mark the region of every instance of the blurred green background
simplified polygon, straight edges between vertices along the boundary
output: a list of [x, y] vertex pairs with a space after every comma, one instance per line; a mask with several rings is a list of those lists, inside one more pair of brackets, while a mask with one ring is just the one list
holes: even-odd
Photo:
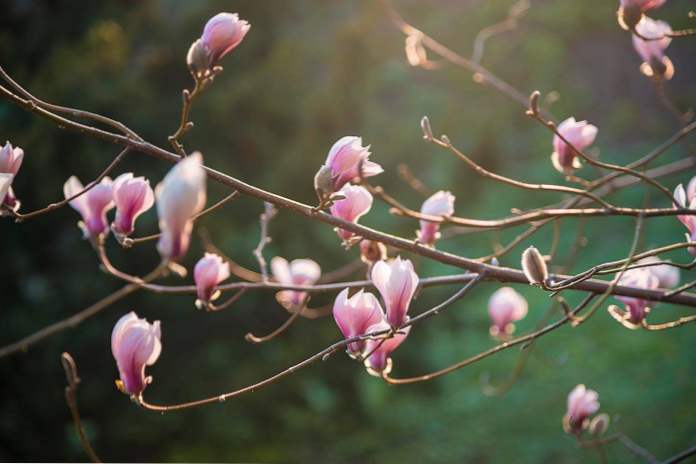
[[[255, 382], [322, 349], [340, 337], [332, 319], [301, 320], [279, 339], [254, 347], [242, 339], [246, 332], [268, 333], [288, 317], [269, 292], [250, 292], [229, 310], [213, 314], [195, 310], [192, 298], [139, 293], [132, 295], [77, 327], [1, 361], [0, 460], [85, 460], [62, 395], [65, 381], [58, 357], [65, 349], [75, 356], [83, 382], [77, 395], [85, 426], [101, 459], [118, 461], [391, 462], [531, 462], [584, 463], [599, 459], [594, 450], [582, 450], [561, 428], [567, 392], [579, 382], [599, 391], [602, 410], [613, 416], [613, 431], [622, 431], [662, 459], [696, 443], [696, 347], [693, 327], [654, 333], [627, 331], [602, 311], [577, 330], [567, 326], [538, 341], [516, 384], [504, 395], [486, 396], [483, 383], [504, 384], [522, 356], [516, 348], [430, 383], [390, 388], [341, 354], [256, 393], [222, 404], [162, 415], [140, 410], [113, 387], [117, 373], [108, 342], [113, 323], [128, 310], [162, 322], [163, 349], [145, 396], [152, 402], [172, 403], [217, 394]], [[550, 165], [550, 133], [523, 115], [523, 107], [474, 82], [464, 70], [448, 66], [436, 71], [413, 69], [404, 61], [402, 36], [388, 20], [379, 4], [371, 0], [215, 1], [150, 0], [101, 2], [4, 0], [0, 22], [0, 58], [6, 70], [40, 98], [114, 116], [161, 147], [178, 123], [181, 89], [191, 85], [183, 58], [208, 18], [220, 11], [238, 12], [253, 25], [243, 44], [223, 61], [225, 71], [192, 108], [196, 126], [185, 138], [186, 147], [203, 151], [208, 165], [266, 189], [309, 203], [315, 202], [311, 179], [333, 142], [343, 135], [361, 135], [386, 172], [374, 180], [416, 209], [424, 198], [400, 181], [397, 166], [405, 163], [429, 186], [453, 191], [459, 216], [490, 218], [506, 216], [512, 207], [531, 208], [559, 200], [557, 196], [517, 190], [479, 178], [447, 152], [422, 141], [418, 122], [429, 114], [435, 133], [447, 133], [453, 142], [489, 169], [532, 182], [564, 182]], [[533, 0], [517, 30], [489, 40], [482, 63], [523, 91], [559, 92], [551, 111], [560, 119], [573, 115], [597, 125], [602, 159], [627, 164], [668, 138], [678, 125], [658, 99], [651, 83], [638, 72], [639, 60], [615, 19], [616, 1]], [[0, 222], [2, 245], [0, 273], [0, 343], [7, 344], [80, 310], [122, 285], [99, 271], [93, 251], [78, 232], [76, 211], [65, 208], [27, 223]], [[27, 212], [62, 197], [62, 182], [74, 173], [87, 183], [117, 153], [118, 147], [63, 131], [2, 101], [0, 105], [0, 136], [25, 149], [26, 157], [14, 187]], [[396, 377], [436, 370], [494, 345], [488, 334], [487, 298], [499, 285], [487, 282], [440, 316], [417, 326], [394, 356]], [[479, 29], [502, 20], [515, 0], [395, 0], [395, 5], [407, 19], [466, 56]], [[357, 258], [357, 250], [344, 251], [331, 228], [282, 210], [271, 226], [266, 256], [313, 257], [327, 272]], [[258, 240], [259, 201], [242, 197], [201, 221], [215, 244], [240, 263], [255, 269], [252, 251]], [[576, 270], [627, 254], [635, 222], [623, 218], [591, 220], [586, 230], [588, 242], [571, 269]], [[667, 88], [683, 110], [695, 104], [694, 39], [680, 39], [668, 49], [678, 72]], [[437, 246], [472, 258], [489, 253], [495, 240], [512, 238], [518, 231], [459, 235]], [[154, 245], [124, 251], [109, 243], [114, 262], [131, 273], [144, 274], [159, 261]], [[682, 241], [684, 230], [675, 218], [649, 220], [640, 248]], [[412, 238], [416, 222], [390, 216], [385, 206], [377, 203], [362, 223]], [[528, 332], [545, 319], [551, 301], [539, 289], [518, 287], [530, 302], [530, 314], [517, 328]], [[170, 166], [135, 153], [119, 169], [160, 181]], [[663, 198], [639, 186], [611, 196], [620, 204], [667, 206]], [[689, 26], [690, 0], [672, 0], [654, 15], [670, 20], [675, 28]], [[415, 315], [447, 297], [455, 287], [424, 290], [411, 308]], [[563, 222], [557, 264], [565, 263], [575, 238], [578, 220]], [[459, 270], [411, 256], [421, 276], [445, 275]], [[655, 321], [671, 320], [694, 311], [660, 304], [650, 317]], [[606, 447], [610, 462], [633, 462], [634, 457], [618, 444]], [[157, 231], [154, 209], [138, 220], [138, 236]], [[548, 251], [551, 229], [526, 242]], [[675, 145], [660, 162], [687, 157], [686, 148]], [[185, 262], [189, 270], [203, 251], [197, 239]], [[226, 193], [220, 186], [209, 182], [210, 202]], [[500, 261], [516, 268], [522, 247]], [[665, 180], [669, 188], [692, 177], [685, 173]], [[686, 263], [689, 257], [683, 249], [667, 257]], [[333, 295], [321, 295], [313, 306], [330, 303]], [[589, 177], [597, 174], [586, 168], [579, 174]], [[569, 301], [582, 296], [568, 291]]]

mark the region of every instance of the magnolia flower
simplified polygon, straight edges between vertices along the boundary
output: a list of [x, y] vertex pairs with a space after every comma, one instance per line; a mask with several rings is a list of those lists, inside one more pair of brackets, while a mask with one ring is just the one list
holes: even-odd
[[[647, 268], [636, 268], [625, 271], [617, 283], [622, 286], [644, 289], [657, 289], [659, 286], [659, 279]], [[649, 306], [650, 302], [642, 298], [616, 295], [615, 298], [623, 302], [626, 306], [626, 319], [633, 324], [639, 324], [644, 320], [650, 310]]]
[[[570, 117], [559, 124], [557, 130], [576, 150], [581, 151], [593, 144], [599, 129], [595, 126], [590, 124], [586, 121], [576, 121], [574, 117]], [[551, 156], [553, 166], [560, 172], [564, 174], [570, 174], [582, 166], [573, 149], [557, 134], [553, 137], [553, 147], [554, 151]]]
[[151, 208], [154, 203], [154, 194], [148, 180], [143, 177], [133, 177], [133, 173], [125, 173], [116, 178], [113, 183], [113, 197], [116, 207], [116, 214], [115, 219], [112, 225], [112, 229], [118, 234], [125, 236], [131, 234], [134, 230], [134, 225], [137, 217]]
[[[676, 209], [696, 209], [696, 177], [693, 177], [688, 186], [686, 191], [681, 183], [676, 188], [673, 195], [676, 201], [676, 203], [672, 206]], [[696, 241], [696, 216], [692, 215], [678, 215], [677, 217], [680, 222], [682, 222], [687, 229], [686, 238], [687, 241]], [[696, 247], [689, 247], [688, 252], [694, 256], [696, 256]]]
[[[368, 333], [368, 328], [384, 321], [384, 314], [378, 300], [372, 293], [366, 292], [362, 289], [350, 298], [348, 298], [349, 289], [346, 288], [338, 294], [334, 303], [333, 310], [334, 319], [345, 339], [348, 339]], [[365, 341], [356, 341], [348, 344], [347, 349], [348, 353], [354, 357], [358, 357], [363, 353], [365, 346]]]
[[667, 0], [620, 0], [620, 7], [617, 13], [619, 22], [622, 28], [629, 30], [633, 30], [636, 26], [644, 17], [645, 12], [662, 6]]
[[[447, 217], [454, 214], [454, 206], [455, 196], [448, 191], [438, 191], [426, 200], [421, 207], [421, 213], [425, 215], [434, 216], [440, 216]], [[420, 220], [420, 230], [417, 232], [418, 242], [428, 245], [433, 245], [440, 236], [439, 230], [440, 224], [435, 222]]]
[[[372, 195], [363, 186], [346, 185], [339, 193], [345, 197], [334, 202], [330, 208], [330, 212], [334, 216], [350, 222], [357, 223], [360, 217], [368, 213], [371, 208], [373, 201]], [[343, 240], [348, 241], [354, 236], [353, 232], [339, 228], [335, 228], [336, 232]]]
[[157, 206], [161, 236], [157, 246], [164, 260], [175, 260], [183, 256], [188, 249], [194, 216], [202, 210], [205, 204], [206, 198], [205, 172], [202, 166], [202, 156], [198, 151], [178, 162], [156, 188]]
[[567, 432], [579, 433], [583, 428], [587, 419], [599, 409], [598, 395], [596, 391], [588, 390], [583, 384], [579, 384], [572, 390], [568, 396], [567, 403], [567, 411], [563, 421]]
[[497, 336], [509, 334], [514, 331], [514, 322], [520, 320], [526, 316], [528, 311], [528, 304], [525, 298], [512, 288], [508, 287], [504, 287], [497, 290], [490, 298], [488, 304], [488, 310], [492, 323], [490, 332], [493, 336]]
[[[11, 187], [12, 181], [17, 174], [21, 166], [23, 160], [24, 152], [21, 148], [12, 146], [9, 141], [0, 149], [0, 174], [7, 174], [11, 175], [7, 188], [3, 193], [0, 189], [0, 207], [4, 204], [15, 211], [19, 206]], [[4, 182], [8, 182], [8, 176], [4, 176]]]
[[[393, 351], [402, 343], [410, 332], [411, 325], [393, 335], [393, 337], [385, 339], [369, 339], [366, 344], [365, 351], [368, 356], [364, 363], [369, 374], [379, 377], [390, 373], [392, 369], [392, 360], [390, 356]], [[383, 321], [368, 327], [366, 333], [388, 330], [391, 326], [385, 321]]]
[[368, 160], [370, 155], [369, 146], [363, 147], [361, 137], [353, 136], [345, 136], [334, 143], [329, 152], [324, 166], [330, 169], [334, 192], [339, 191], [343, 186], [362, 174], [363, 177], [369, 177], [377, 175], [383, 172], [382, 167], [378, 164]]
[[413, 269], [413, 263], [409, 260], [398, 257], [389, 262], [385, 261], [379, 261], [373, 267], [371, 273], [371, 278], [375, 286], [379, 291], [385, 304], [386, 310], [386, 319], [392, 327], [398, 327], [408, 320], [407, 314], [410, 304], [419, 282], [419, 278]]
[[[106, 213], [114, 207], [112, 196], [112, 180], [108, 177], [104, 177], [101, 182], [90, 189], [86, 192], [69, 201], [70, 206], [80, 213], [82, 217], [82, 221], [78, 223], [84, 234], [85, 238], [95, 238], [103, 234], [108, 233], [108, 223], [106, 217]], [[83, 191], [84, 187], [77, 177], [71, 176], [65, 183], [63, 188], [65, 199], [70, 198]]]
[[222, 58], [239, 45], [251, 27], [247, 21], [239, 19], [238, 13], [219, 13], [206, 23], [202, 36], [192, 44], [187, 56], [187, 63], [189, 67], [198, 77], [202, 77], [208, 71], [212, 70]]
[[[667, 289], [675, 287], [679, 284], [680, 278], [680, 271], [677, 267], [667, 264], [658, 264], [643, 268], [649, 272], [657, 278], [659, 288]], [[654, 256], [653, 256], [640, 259], [637, 264], [642, 264], [655, 263], [660, 261], [660, 259]]]
[[672, 33], [671, 27], [666, 22], [644, 17], [635, 27], [636, 32], [641, 36], [652, 40], [644, 40], [635, 33], [632, 37], [634, 48], [643, 60], [641, 71], [648, 77], [662, 78], [670, 80], [674, 73], [674, 68], [672, 62], [664, 53], [666, 49], [670, 44], [672, 39], [667, 35]]
[[0, 173], [0, 207], [2, 204], [4, 199], [7, 195], [10, 190], [12, 182], [14, 177], [12, 174], [4, 173]]
[[230, 276], [229, 263], [223, 261], [221, 257], [213, 253], [205, 253], [204, 257], [199, 260], [194, 268], [194, 279], [196, 286], [198, 299], [203, 302], [208, 302], [217, 298], [216, 286]]
[[150, 325], [145, 318], [139, 319], [135, 312], [131, 311], [119, 319], [112, 332], [111, 343], [112, 352], [118, 367], [120, 379], [117, 383], [119, 390], [130, 395], [140, 395], [153, 379], [145, 376], [145, 367], [153, 365], [157, 360], [161, 352], [161, 340], [160, 321], [156, 321]]
[[[296, 259], [289, 263], [287, 260], [281, 257], [274, 257], [270, 264], [272, 273], [275, 280], [280, 283], [286, 285], [310, 285], [315, 283], [319, 278], [321, 274], [320, 266], [314, 261], [310, 259]], [[276, 294], [276, 300], [286, 309], [291, 309], [303, 303], [306, 297], [306, 292], [290, 290], [282, 290]]]

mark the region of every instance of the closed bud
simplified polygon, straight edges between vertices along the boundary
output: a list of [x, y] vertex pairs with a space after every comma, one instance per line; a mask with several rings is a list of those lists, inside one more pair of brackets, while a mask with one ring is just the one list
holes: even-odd
[[[335, 142], [328, 153], [325, 165], [330, 169], [332, 185], [330, 192], [336, 192], [343, 188], [343, 186], [359, 177], [365, 178], [374, 176], [384, 172], [380, 165], [369, 160], [370, 152], [370, 146], [362, 146], [362, 138], [355, 136], [345, 136]], [[324, 184], [321, 188], [325, 188]]]
[[535, 247], [531, 246], [523, 252], [521, 261], [522, 269], [530, 284], [535, 285], [541, 285], [548, 279], [548, 272], [545, 260], [539, 251]]
[[432, 131], [430, 122], [428, 117], [427, 116], [423, 116], [421, 120], [420, 124], [424, 139], [429, 141], [433, 139], [434, 137]]
[[320, 202], [323, 202], [327, 200], [333, 192], [333, 177], [331, 168], [327, 165], [322, 165], [315, 175], [314, 180], [314, 188], [317, 196]]
[[230, 276], [229, 263], [223, 261], [221, 257], [212, 253], [207, 253], [196, 264], [194, 270], [194, 279], [196, 286], [198, 299], [204, 303], [215, 300], [219, 295], [217, 289], [217, 285], [226, 279]]
[[210, 55], [200, 39], [198, 39], [190, 46], [186, 59], [187, 65], [190, 71], [195, 77], [197, 79], [203, 78], [209, 69]]
[[600, 436], [605, 433], [609, 426], [610, 422], [610, 418], [608, 414], [604, 413], [598, 415], [592, 419], [589, 425], [589, 431], [592, 435], [596, 436]]

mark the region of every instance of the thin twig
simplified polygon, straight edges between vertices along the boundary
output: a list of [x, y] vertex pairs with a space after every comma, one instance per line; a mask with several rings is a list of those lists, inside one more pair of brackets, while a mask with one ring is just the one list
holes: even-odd
[[67, 351], [61, 354], [61, 362], [65, 372], [68, 385], [65, 388], [65, 397], [67, 405], [71, 413], [75, 427], [79, 437], [82, 447], [92, 462], [99, 463], [101, 462], [91, 445], [82, 425], [79, 410], [77, 404], [76, 394], [77, 388], [81, 380], [78, 375], [76, 363], [72, 357]]

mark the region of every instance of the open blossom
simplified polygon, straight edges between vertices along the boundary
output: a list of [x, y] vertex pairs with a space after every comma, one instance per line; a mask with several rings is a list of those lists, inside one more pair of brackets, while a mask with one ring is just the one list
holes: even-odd
[[[676, 209], [682, 209], [686, 208], [691, 209], [696, 209], [696, 176], [690, 182], [686, 191], [681, 183], [676, 188], [673, 195], [676, 201], [676, 203], [672, 206]], [[686, 238], [687, 241], [696, 241], [696, 215], [678, 215], [677, 217], [680, 222], [682, 222], [687, 229]], [[689, 247], [688, 251], [691, 255], [696, 256], [696, 247]]]
[[[649, 267], [642, 268], [649, 272], [657, 278], [659, 288], [667, 289], [676, 287], [679, 283], [680, 279], [680, 268], [667, 264], [657, 264]], [[638, 261], [638, 264], [656, 263], [660, 261], [660, 259], [654, 256], [650, 256], [642, 259]]]
[[[454, 208], [455, 196], [448, 191], [438, 191], [426, 200], [424, 202], [421, 208], [421, 213], [426, 215], [435, 216], [451, 216], [454, 212]], [[440, 224], [435, 222], [420, 220], [420, 230], [417, 231], [418, 241], [424, 244], [433, 245], [440, 236], [439, 230]]]
[[496, 336], [508, 334], [512, 333], [514, 329], [514, 322], [520, 320], [526, 316], [528, 311], [528, 304], [525, 298], [512, 288], [508, 287], [504, 287], [497, 290], [490, 298], [488, 304], [488, 310], [492, 325], [490, 330], [492, 335]]
[[251, 27], [247, 21], [239, 19], [238, 13], [219, 13], [213, 17], [206, 23], [202, 36], [192, 44], [187, 55], [187, 63], [190, 69], [197, 75], [203, 75], [217, 65], [221, 59], [239, 45]]
[[134, 230], [134, 225], [137, 218], [143, 213], [149, 210], [154, 205], [154, 194], [149, 182], [143, 177], [134, 177], [132, 173], [125, 173], [116, 178], [113, 183], [113, 197], [116, 208], [116, 215], [112, 227], [115, 232], [124, 236], [131, 234]]
[[175, 260], [183, 256], [188, 249], [193, 223], [193, 217], [203, 209], [206, 199], [205, 171], [202, 166], [202, 155], [196, 152], [176, 164], [156, 188], [157, 206], [161, 236], [157, 246], [160, 253], [165, 260]]
[[407, 314], [411, 301], [419, 283], [419, 279], [413, 268], [413, 263], [409, 260], [398, 257], [388, 262], [386, 261], [379, 261], [373, 267], [371, 273], [371, 278], [375, 286], [379, 291], [385, 304], [387, 322], [393, 327], [398, 327], [408, 320]]
[[572, 390], [568, 396], [567, 403], [567, 411], [563, 421], [567, 428], [566, 431], [576, 433], [580, 432], [583, 429], [585, 421], [592, 415], [598, 411], [600, 405], [598, 401], [598, 394], [596, 391], [587, 389], [584, 384], [579, 384]]
[[130, 395], [140, 395], [148, 384], [152, 381], [151, 377], [145, 377], [145, 368], [154, 364], [157, 360], [161, 352], [161, 338], [160, 321], [149, 324], [145, 318], [138, 318], [135, 312], [131, 311], [119, 319], [112, 332], [111, 343], [112, 352], [118, 367], [120, 379], [117, 383], [121, 391]]
[[[384, 314], [379, 302], [375, 296], [371, 293], [361, 290], [351, 297], [348, 297], [349, 289], [346, 288], [338, 294], [334, 303], [333, 310], [334, 319], [345, 339], [348, 339], [368, 333], [368, 328], [384, 321]], [[357, 357], [361, 355], [365, 347], [365, 341], [358, 341], [348, 344], [347, 349], [348, 353], [353, 357]]]
[[[371, 194], [363, 186], [346, 185], [340, 192], [345, 198], [335, 201], [330, 208], [330, 212], [334, 216], [350, 222], [356, 223], [364, 215], [368, 213], [372, 206], [373, 198]], [[344, 240], [348, 240], [355, 236], [353, 232], [339, 228], [335, 228], [337, 234]]]
[[[569, 143], [579, 151], [583, 151], [593, 143], [596, 137], [598, 131], [597, 127], [585, 121], [576, 121], [574, 117], [570, 117], [559, 124], [557, 130]], [[572, 148], [560, 137], [556, 134], [553, 139], [553, 147], [554, 151], [551, 156], [552, 163], [557, 170], [564, 174], [570, 174], [582, 166]]]
[[[9, 141], [0, 149], [0, 174], [7, 174], [11, 175], [7, 188], [4, 193], [0, 192], [0, 206], [3, 204], [13, 209], [17, 209], [18, 205], [13, 191], [12, 190], [11, 185], [14, 178], [17, 174], [21, 166], [23, 160], [24, 152], [21, 148], [12, 146]], [[8, 176], [5, 176], [5, 182], [7, 182]]]
[[[366, 342], [365, 353], [371, 353], [364, 362], [364, 364], [370, 374], [380, 377], [383, 374], [390, 374], [392, 367], [391, 353], [396, 350], [405, 339], [410, 332], [411, 325], [398, 332], [392, 337], [385, 340], [371, 339]], [[369, 327], [365, 333], [370, 333], [390, 329], [390, 325], [385, 321], [383, 321]]]
[[206, 253], [197, 263], [194, 268], [194, 279], [196, 286], [198, 299], [204, 302], [213, 301], [217, 295], [215, 295], [217, 285], [226, 279], [230, 276], [229, 263], [223, 261], [221, 257], [213, 253]]
[[332, 183], [334, 192], [338, 191], [347, 183], [360, 176], [362, 168], [362, 177], [369, 177], [377, 175], [383, 172], [382, 167], [378, 164], [368, 160], [370, 155], [369, 146], [362, 146], [362, 138], [355, 136], [345, 136], [338, 140], [331, 148], [328, 154], [325, 164], [330, 170]]
[[[647, 268], [636, 268], [625, 271], [617, 283], [622, 286], [633, 287], [643, 289], [657, 289], [659, 286], [659, 279]], [[630, 323], [638, 324], [645, 319], [650, 309], [649, 307], [650, 301], [637, 297], [631, 297], [618, 295], [614, 297], [623, 302], [626, 306], [626, 318]]]
[[[281, 257], [274, 257], [270, 264], [272, 273], [275, 280], [280, 283], [286, 285], [311, 285], [315, 283], [321, 275], [321, 270], [319, 265], [314, 261], [310, 259], [297, 259], [290, 262]], [[276, 294], [276, 299], [284, 308], [289, 309], [296, 307], [304, 302], [307, 292], [288, 290], [282, 290]]]
[[642, 36], [652, 40], [645, 40], [633, 33], [633, 44], [636, 51], [644, 61], [640, 69], [646, 76], [651, 77], [670, 79], [674, 73], [674, 68], [670, 59], [665, 55], [665, 51], [670, 44], [672, 39], [668, 35], [673, 31], [667, 22], [644, 17], [635, 27], [636, 31]]
[[[106, 216], [107, 212], [114, 207], [112, 195], [112, 180], [108, 177], [104, 177], [101, 182], [69, 202], [70, 206], [81, 214], [82, 220], [79, 225], [83, 231], [85, 238], [95, 238], [102, 234], [108, 233], [108, 222]], [[72, 197], [82, 191], [84, 187], [77, 177], [71, 176], [64, 184], [64, 194], [66, 199]]]

